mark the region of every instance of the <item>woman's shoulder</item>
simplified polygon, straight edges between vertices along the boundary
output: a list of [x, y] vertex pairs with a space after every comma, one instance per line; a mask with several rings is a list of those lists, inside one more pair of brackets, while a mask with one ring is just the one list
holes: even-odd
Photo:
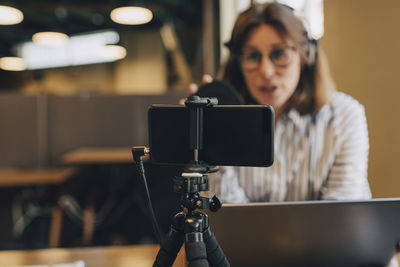
[[357, 100], [351, 96], [345, 93], [341, 92], [334, 92], [332, 96], [332, 98], [329, 104], [328, 103], [329, 109], [333, 112], [332, 116], [340, 116], [345, 117], [350, 116], [353, 114], [364, 114], [364, 106]]
[[330, 103], [325, 106], [321, 111], [321, 113], [329, 113], [329, 115], [331, 123], [340, 128], [347, 126], [351, 123], [361, 122], [365, 120], [365, 113], [364, 106], [357, 100], [351, 96], [345, 93], [341, 92], [334, 92], [331, 99]]
[[334, 91], [330, 102], [329, 105], [331, 105], [336, 108], [343, 108], [348, 107], [355, 108], [359, 108], [363, 109], [363, 105], [359, 103], [360, 102], [351, 96], [343, 92], [336, 91], [335, 93]]
[[[292, 122], [300, 128], [306, 128], [313, 124], [324, 125], [326, 126], [330, 124], [339, 124], [345, 121], [353, 120], [359, 118], [364, 118], [365, 116], [364, 106], [358, 102], [355, 98], [343, 92], [335, 91], [332, 95], [330, 101], [321, 108], [318, 112], [313, 114], [309, 114], [301, 116], [297, 110], [292, 110], [282, 119], [278, 122], [286, 124]], [[311, 124], [308, 122], [313, 122]]]

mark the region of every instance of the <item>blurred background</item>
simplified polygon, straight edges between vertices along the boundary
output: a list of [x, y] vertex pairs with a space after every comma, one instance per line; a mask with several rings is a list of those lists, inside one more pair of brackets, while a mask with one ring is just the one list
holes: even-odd
[[[1, 89], [33, 94], [38, 93], [70, 94], [87, 93], [148, 94], [159, 94], [178, 88], [182, 89], [187, 83], [202, 74], [204, 66], [203, 57], [207, 49], [215, 51], [219, 31], [207, 33], [210, 43], [203, 47], [204, 23], [205, 9], [211, 12], [208, 16], [217, 23], [218, 2], [211, 1], [206, 4], [201, 1], [193, 1], [185, 2], [180, 0], [162, 1], [122, 1], [118, 0], [110, 1], [39, 1], [20, 0], [8, 2], [8, 6], [18, 8], [23, 14], [22, 21], [16, 25], [0, 25], [0, 54], [4, 57], [15, 57], [23, 59], [19, 73], [1, 72]], [[3, 58], [1, 69], [10, 70]], [[124, 16], [132, 19], [132, 21], [124, 21]], [[111, 16], [114, 9], [114, 21]], [[128, 8], [126, 12], [121, 7]]]
[[[190, 82], [199, 83], [204, 73], [217, 77], [227, 53], [224, 42], [228, 41], [236, 15], [250, 4], [249, 0], [151, 0], [144, 1], [104, 0], [15, 0], [0, 2], [0, 217], [0, 249], [151, 243], [155, 241], [147, 214], [142, 185], [132, 164], [129, 147], [147, 144], [146, 113], [148, 105], [155, 103], [177, 103], [179, 98], [186, 95], [186, 88]], [[369, 179], [374, 197], [399, 197], [400, 181], [397, 174], [397, 161], [400, 157], [400, 127], [398, 123], [400, 88], [398, 84], [400, 55], [400, 34], [397, 28], [400, 23], [400, 2], [396, 0], [280, 0], [299, 11], [307, 20], [314, 38], [319, 39], [326, 52], [338, 89], [355, 97], [366, 109], [370, 138]], [[172, 177], [179, 174], [181, 169], [171, 166], [162, 168], [146, 163], [147, 177], [155, 208], [164, 232], [168, 228], [171, 217], [178, 209], [177, 198], [172, 189]]]

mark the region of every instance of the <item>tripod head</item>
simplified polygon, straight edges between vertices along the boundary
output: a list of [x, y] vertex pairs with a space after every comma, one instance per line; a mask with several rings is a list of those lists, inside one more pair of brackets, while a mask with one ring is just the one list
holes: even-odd
[[[215, 212], [222, 206], [221, 202], [215, 194], [211, 199], [201, 196], [200, 192], [209, 190], [209, 182], [208, 175], [211, 171], [201, 172], [196, 172], [191, 170], [211, 169], [208, 165], [200, 166], [194, 165], [184, 169], [189, 171], [187, 172], [183, 172], [181, 176], [175, 177], [174, 182], [174, 192], [179, 193], [180, 195], [181, 208], [183, 209], [186, 208], [189, 215], [191, 215], [195, 209], [209, 209], [214, 212]], [[212, 170], [218, 170], [217, 166]]]

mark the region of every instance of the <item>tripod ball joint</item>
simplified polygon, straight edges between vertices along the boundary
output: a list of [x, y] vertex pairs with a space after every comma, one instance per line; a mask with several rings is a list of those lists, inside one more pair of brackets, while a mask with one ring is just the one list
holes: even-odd
[[191, 210], [198, 209], [206, 209], [210, 208], [210, 201], [208, 198], [204, 197], [200, 197], [199, 194], [194, 194], [188, 199], [187, 199], [183, 202], [183, 206]]

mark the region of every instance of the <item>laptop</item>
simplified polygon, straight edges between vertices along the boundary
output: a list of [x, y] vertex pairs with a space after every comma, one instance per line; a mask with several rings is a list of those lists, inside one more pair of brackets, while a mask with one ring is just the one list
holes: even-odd
[[222, 208], [215, 213], [208, 212], [210, 227], [229, 261], [232, 266], [333, 266], [337, 267], [376, 266], [384, 266], [388, 264], [395, 253], [397, 243], [400, 239], [400, 198], [389, 198], [360, 201], [318, 201], [267, 203], [235, 204], [224, 204]]

